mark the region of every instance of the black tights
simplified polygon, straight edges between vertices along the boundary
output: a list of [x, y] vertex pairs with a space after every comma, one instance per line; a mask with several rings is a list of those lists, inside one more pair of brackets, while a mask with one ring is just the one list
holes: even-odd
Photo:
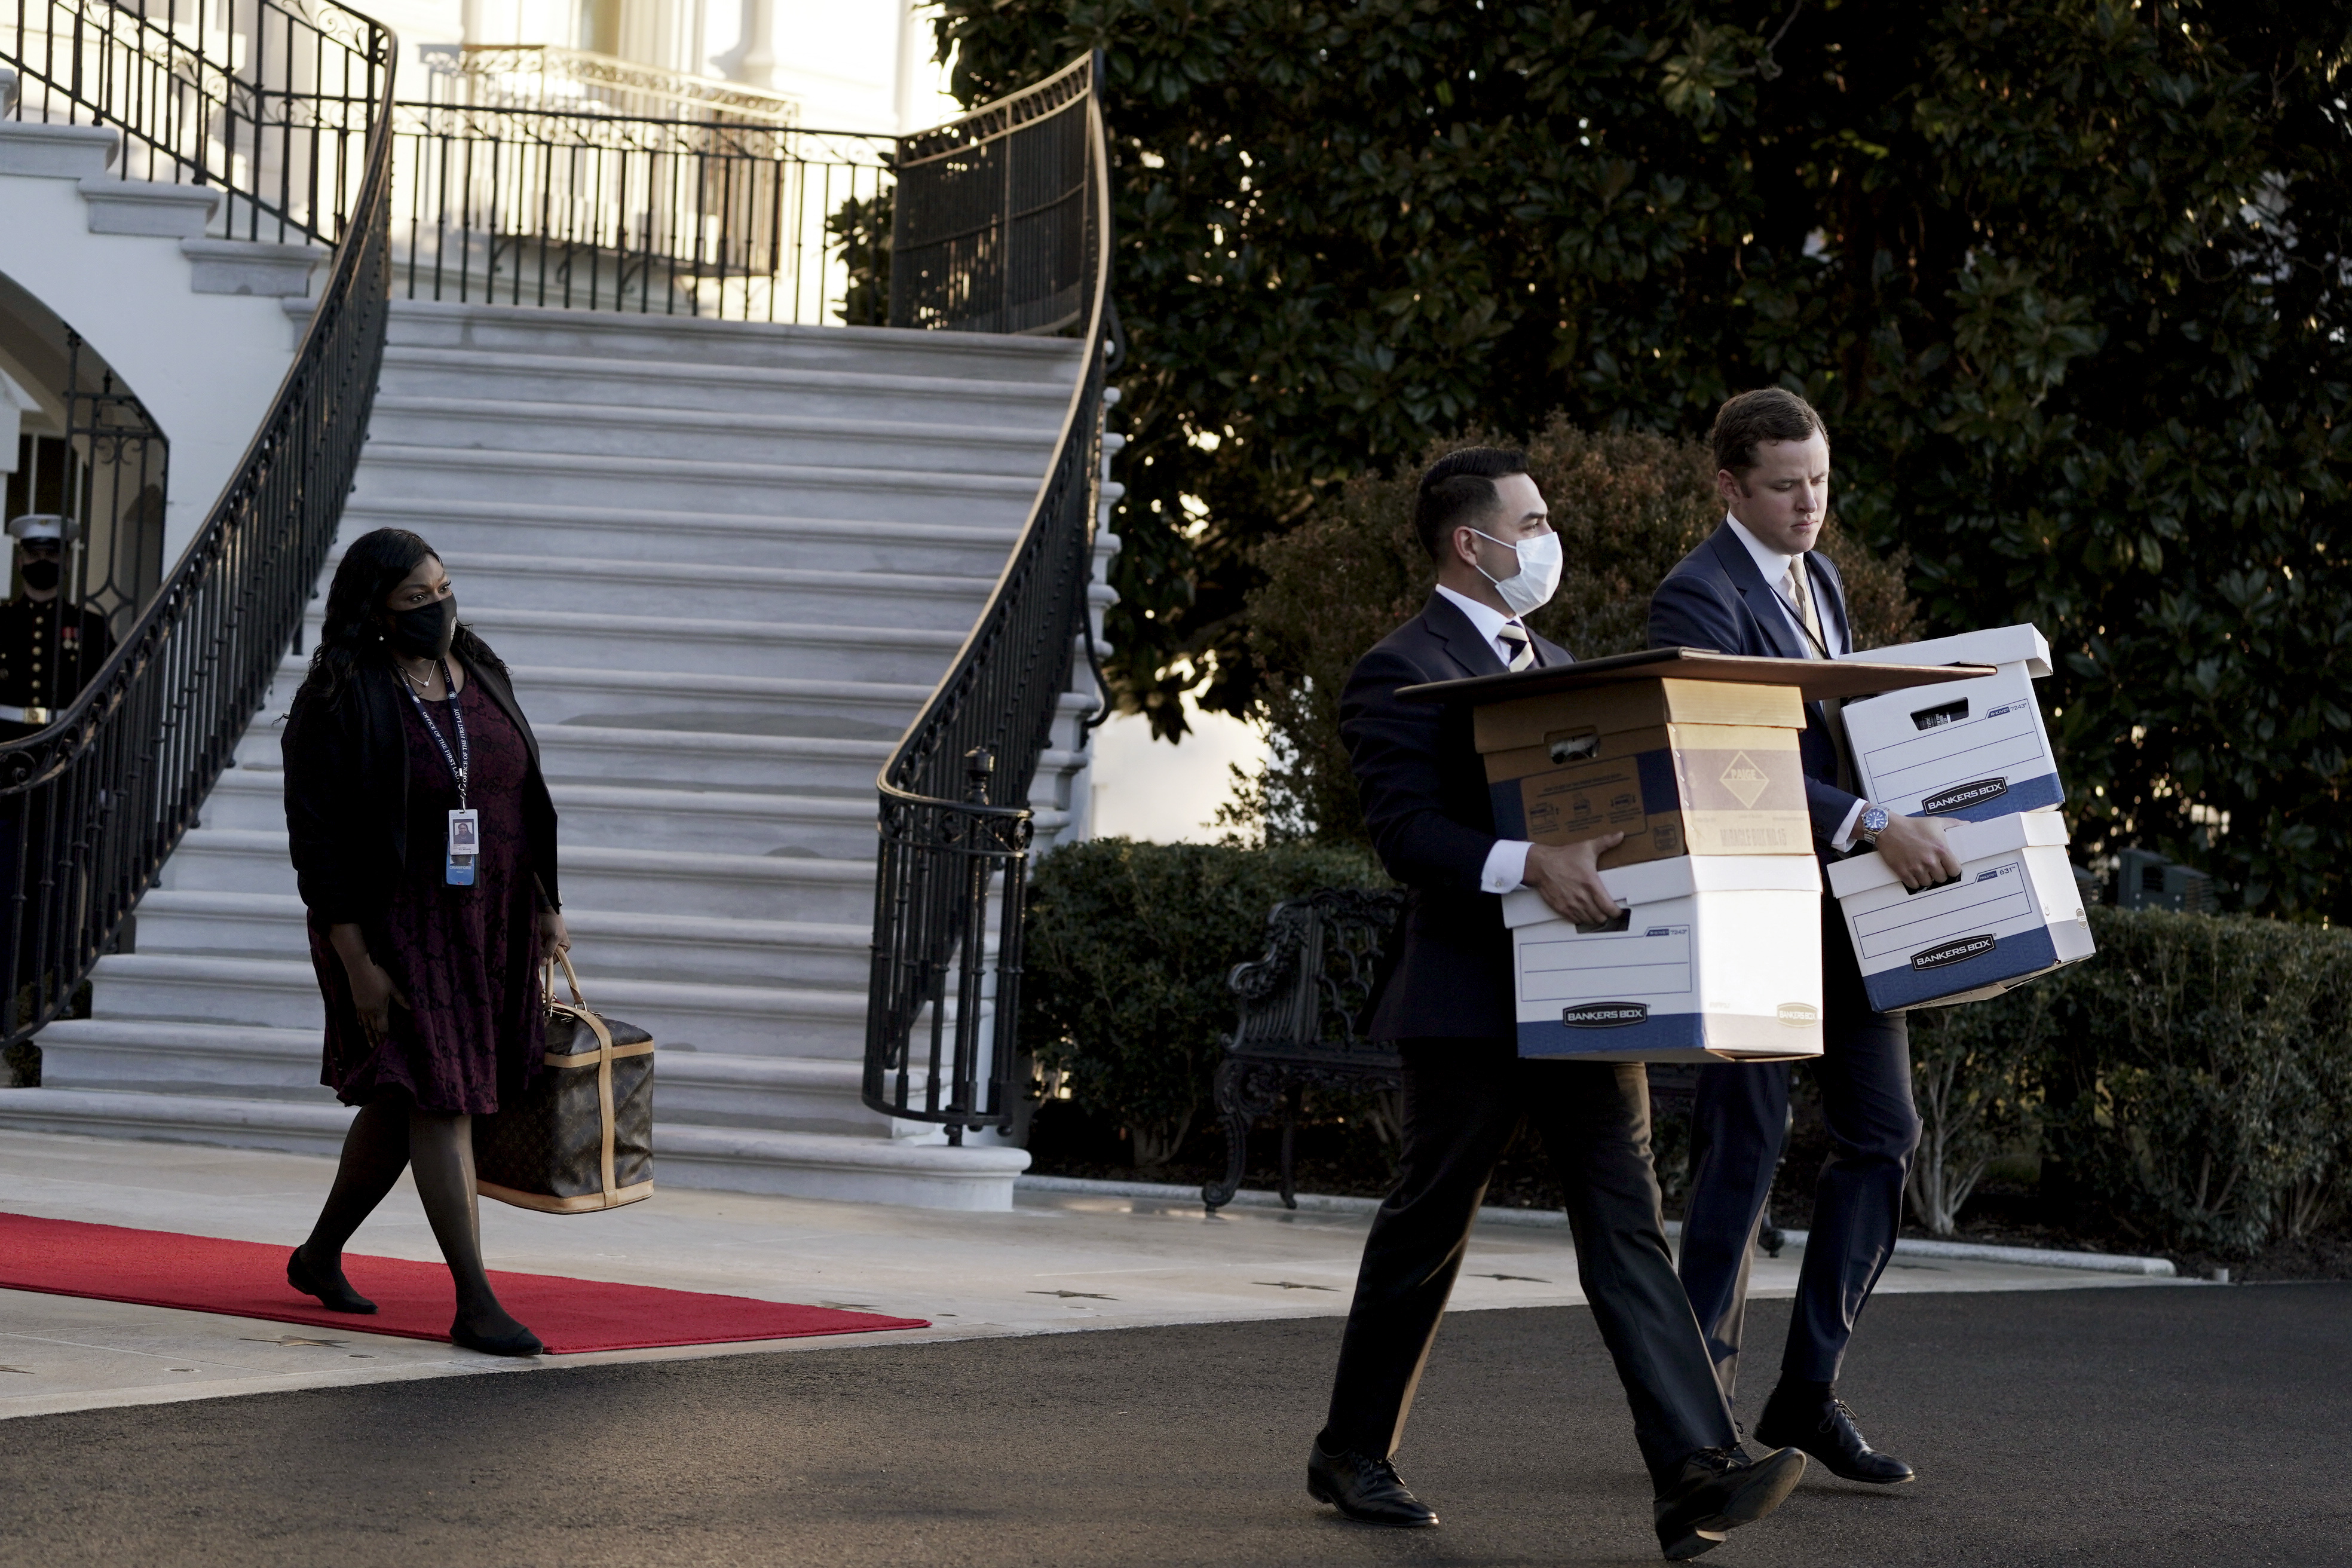
[[380, 1093], [360, 1110], [347, 1133], [336, 1178], [317, 1223], [302, 1248], [307, 1262], [320, 1275], [341, 1280], [341, 1252], [355, 1231], [393, 1189], [404, 1169], [411, 1169], [425, 1212], [454, 1279], [457, 1321], [473, 1332], [495, 1337], [520, 1328], [498, 1302], [482, 1262], [469, 1116], [425, 1109], [402, 1093]]

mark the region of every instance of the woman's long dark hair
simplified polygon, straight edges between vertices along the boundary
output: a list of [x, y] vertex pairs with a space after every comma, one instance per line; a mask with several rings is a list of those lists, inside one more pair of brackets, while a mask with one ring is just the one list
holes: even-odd
[[[384, 528], [365, 534], [348, 545], [328, 591], [320, 636], [299, 698], [335, 705], [353, 688], [362, 664], [390, 665], [390, 655], [375, 616], [383, 611], [387, 595], [427, 558], [439, 559], [438, 553], [420, 536], [404, 529]], [[505, 664], [463, 621], [458, 622], [452, 649], [469, 664], [505, 674]]]

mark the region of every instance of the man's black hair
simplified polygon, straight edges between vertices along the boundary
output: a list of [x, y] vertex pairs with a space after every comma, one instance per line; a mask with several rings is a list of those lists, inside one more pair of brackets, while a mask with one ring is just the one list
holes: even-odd
[[1495, 447], [1470, 447], [1448, 454], [1432, 465], [1420, 479], [1414, 521], [1417, 537], [1433, 562], [1443, 562], [1444, 540], [1461, 523], [1479, 521], [1499, 506], [1496, 479], [1528, 470], [1524, 452]]

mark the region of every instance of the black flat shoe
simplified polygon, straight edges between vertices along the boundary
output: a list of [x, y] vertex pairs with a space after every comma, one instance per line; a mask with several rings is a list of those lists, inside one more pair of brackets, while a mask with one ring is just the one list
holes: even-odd
[[361, 1315], [377, 1313], [377, 1304], [359, 1294], [339, 1277], [331, 1280], [317, 1275], [305, 1261], [302, 1249], [298, 1247], [289, 1257], [287, 1268], [287, 1280], [297, 1291], [317, 1298], [326, 1309], [333, 1311]]
[[1885, 1485], [1910, 1482], [1916, 1473], [1906, 1462], [1872, 1448], [1857, 1428], [1849, 1407], [1833, 1395], [1815, 1399], [1809, 1392], [1776, 1390], [1755, 1425], [1755, 1441], [1769, 1447], [1794, 1448], [1811, 1456], [1832, 1475], [1849, 1481]]
[[1655, 1529], [1665, 1560], [1678, 1562], [1699, 1556], [1721, 1543], [1730, 1530], [1759, 1521], [1776, 1510], [1794, 1489], [1805, 1469], [1804, 1455], [1784, 1447], [1752, 1462], [1736, 1447], [1701, 1450], [1685, 1460], [1674, 1484], [1656, 1498], [1654, 1507]]
[[1332, 1505], [1345, 1517], [1360, 1522], [1401, 1528], [1433, 1527], [1440, 1522], [1436, 1513], [1410, 1493], [1389, 1461], [1353, 1451], [1328, 1454], [1318, 1443], [1311, 1447], [1307, 1489], [1317, 1501]]
[[543, 1342], [528, 1329], [518, 1325], [511, 1333], [495, 1336], [480, 1335], [467, 1328], [462, 1321], [454, 1321], [450, 1332], [451, 1341], [460, 1347], [488, 1354], [517, 1357], [539, 1355], [544, 1352]]

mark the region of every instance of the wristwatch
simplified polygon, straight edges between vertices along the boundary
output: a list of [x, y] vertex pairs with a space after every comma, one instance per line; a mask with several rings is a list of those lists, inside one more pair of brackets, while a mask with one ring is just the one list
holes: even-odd
[[1878, 837], [1889, 826], [1889, 815], [1883, 807], [1866, 804], [1860, 814], [1854, 837], [1856, 843], [1875, 849]]

